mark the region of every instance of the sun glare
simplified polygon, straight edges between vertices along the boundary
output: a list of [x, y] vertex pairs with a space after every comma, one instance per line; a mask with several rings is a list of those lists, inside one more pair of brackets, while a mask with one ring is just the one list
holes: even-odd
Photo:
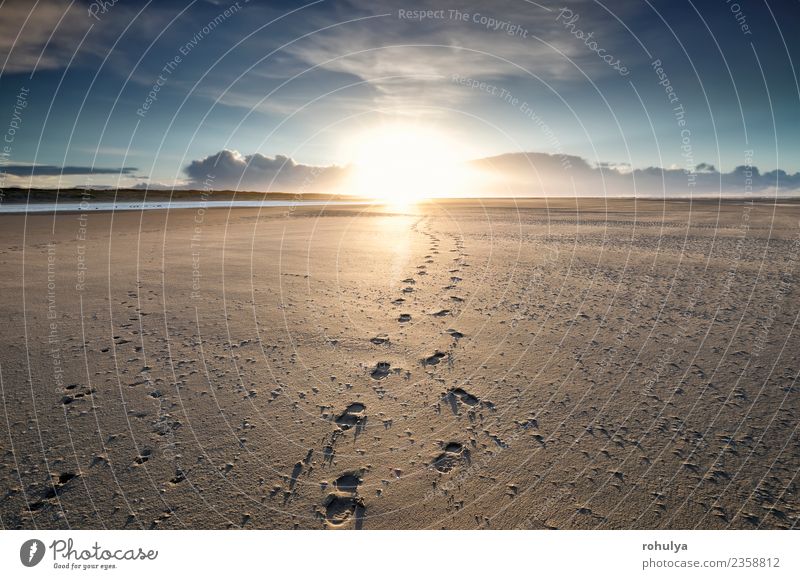
[[463, 149], [457, 142], [437, 131], [409, 125], [389, 125], [372, 129], [360, 134], [349, 143], [346, 155], [350, 159], [351, 176], [347, 186], [347, 193], [373, 198], [394, 205], [407, 205], [426, 198], [452, 196], [457, 194], [464, 182], [465, 156]]

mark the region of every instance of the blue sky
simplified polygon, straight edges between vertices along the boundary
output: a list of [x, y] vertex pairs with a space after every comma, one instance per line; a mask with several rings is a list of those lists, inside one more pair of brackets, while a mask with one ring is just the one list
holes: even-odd
[[[711, 165], [722, 187], [737, 187], [734, 168], [749, 163], [777, 177], [778, 188], [800, 186], [792, 177], [800, 170], [800, 91], [793, 63], [800, 62], [798, 4], [791, 2], [589, 2], [340, 2], [120, 1], [102, 11], [97, 3], [43, 0], [32, 11], [30, 2], [5, 2], [0, 8], [0, 107], [6, 139], [4, 185], [191, 185], [195, 176], [186, 167], [202, 168], [204, 159], [230, 163], [219, 188], [236, 187], [243, 180], [224, 177], [258, 166], [244, 181], [249, 189], [296, 188], [308, 168], [349, 164], [344, 144], [362, 131], [388, 123], [424, 126], [447, 136], [475, 159], [522, 152], [581, 157], [592, 170], [601, 165], [621, 173], [655, 167], [681, 172], [689, 163]], [[274, 171], [294, 167], [292, 175], [274, 181]], [[680, 127], [673, 108], [682, 104], [685, 124]], [[671, 104], [665, 86], [674, 90]]]

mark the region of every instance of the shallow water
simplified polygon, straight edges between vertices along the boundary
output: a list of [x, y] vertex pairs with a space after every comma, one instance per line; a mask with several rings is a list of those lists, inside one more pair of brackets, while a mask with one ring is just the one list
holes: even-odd
[[371, 203], [363, 201], [316, 201], [258, 200], [204, 201], [182, 200], [178, 201], [115, 202], [76, 202], [72, 201], [55, 203], [8, 203], [0, 204], [0, 214], [48, 213], [59, 212], [135, 211], [177, 209], [243, 208], [276, 207], [340, 206], [345, 205], [367, 205]]

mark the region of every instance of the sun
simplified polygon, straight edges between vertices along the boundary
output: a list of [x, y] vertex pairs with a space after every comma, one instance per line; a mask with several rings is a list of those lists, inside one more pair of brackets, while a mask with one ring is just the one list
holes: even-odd
[[346, 193], [371, 198], [391, 204], [406, 205], [431, 197], [450, 197], [456, 195], [464, 184], [465, 152], [458, 141], [437, 130], [410, 124], [393, 124], [379, 126], [359, 133], [347, 143], [345, 154], [349, 160], [350, 176], [346, 185]]

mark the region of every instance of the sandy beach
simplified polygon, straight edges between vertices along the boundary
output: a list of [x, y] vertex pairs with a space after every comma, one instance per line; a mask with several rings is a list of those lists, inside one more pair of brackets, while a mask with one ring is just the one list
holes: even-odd
[[406, 208], [320, 207], [0, 216], [0, 368], [3, 408], [0, 424], [0, 522], [4, 528], [531, 529], [767, 529], [795, 527], [800, 510], [798, 491], [798, 305], [800, 204], [552, 199], [548, 200], [432, 202]]

